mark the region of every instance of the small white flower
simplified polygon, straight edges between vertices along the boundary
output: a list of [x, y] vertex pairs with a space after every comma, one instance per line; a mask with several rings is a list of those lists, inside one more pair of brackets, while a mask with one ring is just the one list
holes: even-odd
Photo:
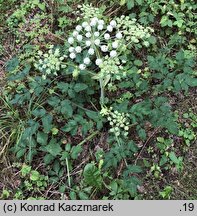
[[108, 33], [104, 34], [104, 36], [105, 40], [109, 40], [110, 39], [110, 35]]
[[82, 26], [81, 25], [77, 25], [76, 28], [76, 29], [78, 32], [82, 30]]
[[83, 22], [82, 25], [83, 29], [84, 28], [89, 25], [88, 24], [87, 22]]
[[80, 64], [79, 67], [80, 70], [83, 70], [87, 67], [83, 64]]
[[120, 32], [119, 31], [116, 35], [117, 40], [118, 39], [121, 39], [122, 37], [122, 33]]
[[103, 45], [102, 44], [101, 49], [103, 52], [107, 52], [108, 51], [108, 47], [105, 45]]
[[108, 25], [107, 28], [108, 31], [111, 32], [113, 31], [113, 27], [110, 25]]
[[73, 37], [69, 37], [68, 40], [68, 41], [69, 44], [73, 44], [74, 42], [74, 38]]
[[102, 59], [96, 59], [95, 63], [97, 63], [95, 64], [99, 66], [101, 63], [102, 65]]
[[88, 32], [85, 34], [87, 38], [90, 38], [91, 37], [91, 33], [89, 32]]
[[100, 44], [100, 39], [97, 39], [94, 41], [95, 45], [99, 46]]
[[116, 57], [117, 53], [115, 50], [112, 50], [110, 53], [111, 58], [112, 57]]
[[79, 33], [77, 31], [73, 31], [73, 37], [77, 37]]
[[91, 32], [91, 25], [90, 27], [89, 25], [85, 27], [85, 30], [89, 32], [90, 30]]
[[112, 46], [115, 50], [118, 46], [118, 43], [119, 42], [115, 41], [112, 43]]
[[98, 18], [95, 17], [91, 19], [90, 26], [96, 26], [97, 22], [98, 22]]
[[103, 25], [99, 24], [97, 28], [99, 29], [97, 30], [103, 30]]
[[69, 55], [71, 59], [74, 59], [76, 57], [75, 53], [72, 53]]
[[100, 25], [104, 25], [104, 20], [98, 20], [98, 24]]
[[[63, 61], [64, 59], [63, 55], [62, 57], [59, 58], [60, 61]], [[58, 61], [58, 63], [59, 63], [59, 62]]]
[[91, 46], [91, 41], [87, 40], [86, 42], [86, 46]]
[[112, 27], [116, 27], [116, 21], [114, 20], [113, 19], [110, 23], [110, 24]]
[[94, 53], [94, 49], [92, 48], [91, 47], [88, 51], [89, 56], [90, 55], [93, 55]]
[[74, 47], [70, 47], [69, 50], [69, 52], [74, 52]]
[[90, 62], [90, 58], [86, 57], [84, 60], [84, 64], [88, 65]]
[[75, 49], [75, 50], [77, 53], [81, 53], [82, 49], [80, 46], [77, 46]]
[[77, 39], [79, 42], [82, 41], [83, 37], [82, 35], [78, 35], [77, 38]]
[[95, 37], [99, 37], [100, 33], [99, 32], [95, 32], [94, 35]]

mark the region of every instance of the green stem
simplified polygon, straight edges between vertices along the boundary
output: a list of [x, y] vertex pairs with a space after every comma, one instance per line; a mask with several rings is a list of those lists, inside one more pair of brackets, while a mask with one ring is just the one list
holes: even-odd
[[97, 131], [95, 131], [86, 138], [81, 142], [77, 145], [82, 145], [93, 138], [94, 137], [99, 133], [98, 129]]

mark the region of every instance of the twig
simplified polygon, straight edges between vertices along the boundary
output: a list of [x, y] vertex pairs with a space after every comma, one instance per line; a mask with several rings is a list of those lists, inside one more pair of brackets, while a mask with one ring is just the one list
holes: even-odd
[[159, 126], [158, 128], [156, 128], [153, 132], [148, 138], [142, 148], [137, 157], [135, 161], [135, 166], [137, 162], [140, 157], [146, 146], [153, 136], [157, 133], [160, 128]]

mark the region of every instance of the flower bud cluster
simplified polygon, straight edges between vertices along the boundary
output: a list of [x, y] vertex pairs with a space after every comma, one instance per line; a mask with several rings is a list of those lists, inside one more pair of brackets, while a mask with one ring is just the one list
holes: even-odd
[[120, 18], [116, 17], [117, 27], [119, 29], [123, 29], [123, 33], [125, 36], [126, 41], [130, 42], [135, 44], [140, 42], [141, 39], [144, 46], [149, 46], [148, 38], [152, 37], [151, 36], [151, 32], [152, 34], [154, 31], [152, 28], [148, 27], [144, 27], [138, 23], [135, 21], [138, 21], [134, 18], [132, 19], [131, 20], [129, 16], [125, 16], [123, 14]]
[[47, 53], [43, 53], [43, 52], [39, 50], [36, 57], [37, 60], [35, 64], [34, 63], [35, 68], [36, 68], [43, 73], [43, 78], [46, 78], [46, 75], [53, 74], [57, 75], [57, 73], [60, 69], [65, 67], [62, 63], [65, 58], [65, 56], [61, 56], [60, 51], [57, 47], [55, 50], [53, 45], [51, 45], [49, 50]]
[[121, 135], [128, 136], [129, 126], [129, 118], [128, 120], [129, 114], [125, 113], [121, 113], [116, 110], [114, 111], [112, 111], [112, 107], [109, 108], [103, 107], [100, 112], [101, 115], [103, 116], [107, 116], [107, 120], [108, 120], [111, 127], [111, 129], [109, 131], [115, 134], [117, 137]]

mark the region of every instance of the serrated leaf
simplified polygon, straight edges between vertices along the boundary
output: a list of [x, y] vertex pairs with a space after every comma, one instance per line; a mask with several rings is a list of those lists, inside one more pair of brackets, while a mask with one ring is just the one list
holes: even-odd
[[49, 133], [52, 128], [52, 123], [53, 117], [50, 115], [49, 114], [45, 115], [43, 118], [42, 116], [42, 120], [41, 118], [44, 130], [45, 133]]
[[70, 106], [70, 101], [68, 100], [63, 100], [61, 103], [61, 112], [62, 114], [66, 114], [68, 117], [72, 117], [73, 113], [73, 109], [71, 105]]
[[40, 131], [37, 133], [37, 142], [42, 145], [46, 145], [47, 143], [48, 138], [48, 134], [44, 133]]
[[90, 163], [85, 166], [83, 174], [85, 182], [90, 186], [96, 187], [97, 188], [101, 188], [102, 184], [102, 178], [100, 172], [100, 170], [92, 163]]
[[82, 148], [79, 144], [78, 146], [73, 146], [71, 150], [71, 158], [73, 159], [77, 159], [79, 154], [80, 153], [81, 153], [83, 149]]
[[56, 139], [52, 139], [48, 145], [46, 147], [46, 151], [50, 153], [51, 155], [55, 157], [61, 153], [62, 149], [59, 143], [56, 142]]
[[79, 92], [84, 90], [88, 88], [88, 86], [86, 84], [82, 83], [77, 83], [76, 85], [75, 83], [74, 90], [74, 91], [78, 93]]

